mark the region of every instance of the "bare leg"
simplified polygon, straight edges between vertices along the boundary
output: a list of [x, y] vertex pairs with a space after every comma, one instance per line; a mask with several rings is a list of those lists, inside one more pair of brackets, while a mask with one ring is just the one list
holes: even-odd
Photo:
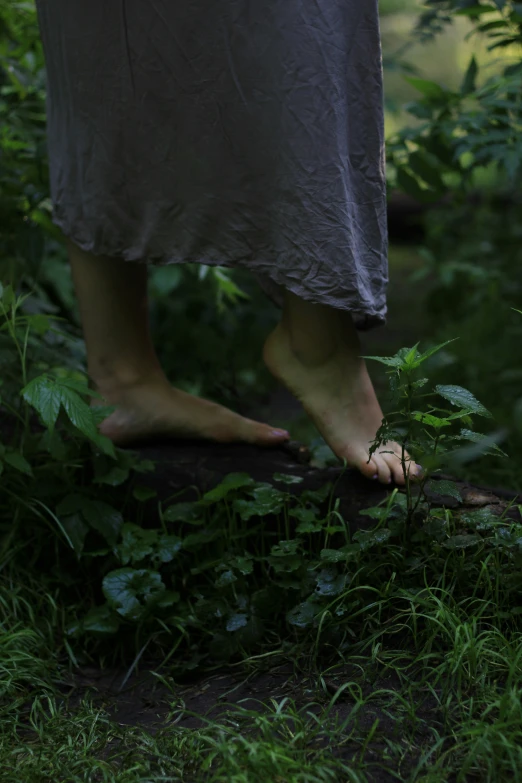
[[[406, 483], [401, 462], [401, 447], [395, 443], [388, 443], [368, 461], [370, 444], [381, 424], [383, 416], [364, 362], [360, 355], [358, 336], [349, 313], [324, 306], [313, 304], [287, 292], [281, 322], [267, 339], [264, 351], [265, 362], [272, 373], [282, 381], [302, 403], [328, 444], [339, 458], [345, 458], [348, 464], [358, 468], [366, 477], [379, 479], [382, 483], [389, 483], [393, 480], [400, 484]], [[407, 463], [412, 478], [421, 472], [417, 465]]]
[[69, 243], [69, 253], [87, 349], [89, 375], [106, 401], [118, 409], [101, 424], [101, 432], [120, 445], [149, 437], [196, 437], [222, 442], [242, 441], [262, 445], [274, 445], [288, 439], [288, 433], [242, 417], [224, 407], [188, 394], [170, 386], [161, 368], [151, 340], [148, 321], [147, 288], [147, 266], [92, 255]]

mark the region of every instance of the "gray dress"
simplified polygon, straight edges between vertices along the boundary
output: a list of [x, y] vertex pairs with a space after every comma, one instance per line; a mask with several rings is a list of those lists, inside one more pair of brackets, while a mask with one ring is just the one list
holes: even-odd
[[250, 269], [275, 296], [284, 287], [307, 300], [351, 311], [360, 329], [383, 322], [386, 310], [387, 241], [381, 52], [377, 0], [37, 0], [48, 73], [48, 135], [54, 220], [80, 247], [93, 253], [158, 264], [194, 262]]

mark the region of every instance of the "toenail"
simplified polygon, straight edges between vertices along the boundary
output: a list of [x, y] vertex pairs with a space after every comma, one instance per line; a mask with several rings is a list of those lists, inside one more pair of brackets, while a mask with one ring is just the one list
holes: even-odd
[[272, 429], [272, 434], [276, 437], [290, 437], [289, 433], [287, 431], [283, 430], [274, 429], [273, 431]]
[[378, 478], [378, 474], [376, 473], [372, 478], [373, 480], [377, 480]]
[[388, 484], [392, 483], [392, 478], [390, 477], [387, 482]]

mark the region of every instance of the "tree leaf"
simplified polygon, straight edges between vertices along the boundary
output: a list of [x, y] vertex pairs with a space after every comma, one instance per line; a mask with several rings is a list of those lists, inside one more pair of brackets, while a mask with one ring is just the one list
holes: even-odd
[[417, 176], [428, 185], [441, 193], [447, 189], [437, 167], [431, 162], [427, 154], [419, 149], [408, 156], [408, 165], [416, 176]]
[[415, 77], [404, 77], [407, 82], [420, 92], [427, 98], [431, 100], [436, 99], [445, 99], [448, 94], [447, 91], [435, 82]]
[[472, 393], [462, 387], [453, 385], [437, 385], [434, 391], [447, 400], [453, 405], [472, 413], [491, 418], [492, 414], [476, 399]]
[[474, 55], [472, 56], [465, 75], [461, 87], [461, 92], [464, 96], [476, 90], [476, 79], [478, 72], [478, 66], [477, 61]]
[[137, 570], [130, 568], [125, 568], [110, 572], [103, 580], [102, 586], [103, 592], [109, 604], [123, 617], [130, 620], [138, 620], [155, 601], [166, 588], [158, 572], [145, 569]]

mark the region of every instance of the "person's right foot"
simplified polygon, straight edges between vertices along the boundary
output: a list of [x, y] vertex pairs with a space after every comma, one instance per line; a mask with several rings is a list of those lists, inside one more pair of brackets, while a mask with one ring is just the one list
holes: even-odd
[[[326, 351], [322, 360], [316, 346], [308, 352], [307, 343], [313, 344], [313, 329], [310, 333], [310, 339], [297, 340], [302, 344], [297, 349], [290, 330], [283, 320], [266, 340], [264, 351], [264, 360], [269, 369], [299, 400], [336, 456], [356, 468], [367, 477], [388, 484], [393, 480], [398, 484], [406, 484], [402, 461], [402, 447], [396, 443], [386, 443], [369, 459], [369, 449], [384, 418], [364, 361], [355, 349], [359, 342], [354, 338], [346, 340], [340, 339], [331, 351]], [[405, 454], [411, 479], [421, 475], [421, 469]], [[323, 313], [327, 315], [327, 309], [323, 307]]]
[[188, 438], [205, 439], [221, 443], [242, 442], [263, 446], [275, 446], [290, 439], [287, 432], [243, 417], [222, 406], [194, 396], [170, 386], [166, 380], [160, 377], [156, 380], [125, 387], [98, 385], [98, 390], [105, 401], [94, 400], [94, 404], [114, 405], [117, 409], [103, 420], [99, 428], [101, 433], [120, 446], [151, 438]]

